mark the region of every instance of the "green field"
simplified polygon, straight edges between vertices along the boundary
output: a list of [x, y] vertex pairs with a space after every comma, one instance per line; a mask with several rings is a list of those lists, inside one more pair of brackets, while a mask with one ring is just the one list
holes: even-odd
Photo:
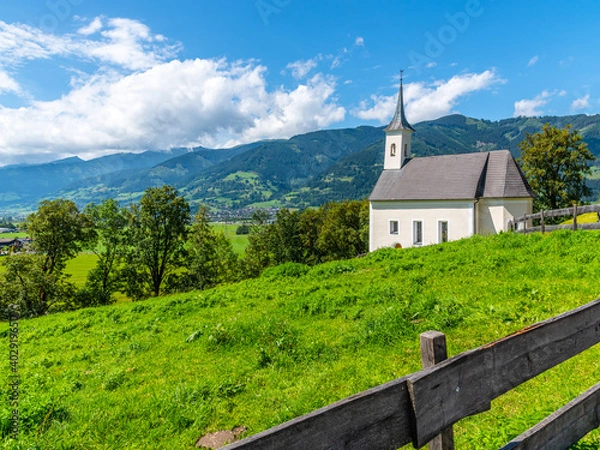
[[0, 233], [0, 239], [5, 239], [22, 238], [26, 237], [29, 235], [25, 232], [18, 232], [14, 233]]
[[242, 255], [248, 244], [248, 235], [236, 235], [236, 230], [241, 224], [237, 223], [233, 224], [217, 223], [210, 223], [215, 229], [223, 231], [226, 237], [231, 241], [233, 248], [234, 252], [239, 255]]
[[[600, 233], [561, 231], [550, 234], [519, 235], [510, 233], [414, 249], [382, 250], [359, 259], [329, 263], [313, 267], [289, 264], [266, 270], [261, 278], [205, 291], [53, 315], [19, 322], [20, 416], [22, 420], [19, 445], [8, 438], [10, 410], [4, 395], [0, 403], [0, 430], [5, 448], [168, 449], [192, 449], [197, 438], [209, 432], [245, 424], [250, 435], [368, 388], [420, 369], [418, 335], [431, 328], [447, 333], [450, 356], [471, 349], [595, 299], [600, 293]], [[493, 401], [491, 411], [461, 421], [455, 428], [457, 449], [496, 449], [600, 380], [600, 346], [595, 347]], [[600, 449], [600, 432], [594, 432], [575, 449]], [[0, 323], [0, 354], [8, 355], [8, 326]], [[0, 359], [0, 383], [9, 372], [8, 357]]]

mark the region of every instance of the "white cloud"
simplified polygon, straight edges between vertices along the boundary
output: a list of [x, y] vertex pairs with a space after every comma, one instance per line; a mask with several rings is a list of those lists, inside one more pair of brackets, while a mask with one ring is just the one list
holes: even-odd
[[365, 43], [364, 38], [360, 36], [358, 36], [355, 40], [355, 46], [360, 47], [364, 47]]
[[304, 61], [299, 60], [289, 64], [285, 67], [292, 70], [292, 76], [297, 79], [304, 78], [312, 69], [316, 68], [318, 64], [317, 62], [318, 56], [317, 58], [311, 59]]
[[[78, 34], [60, 36], [44, 32], [38, 29], [23, 24], [9, 24], [0, 20], [0, 63], [6, 66], [18, 66], [29, 60], [48, 59], [55, 56], [80, 58], [117, 66], [129, 70], [143, 70], [173, 58], [180, 50], [180, 44], [167, 44], [162, 35], [153, 35], [147, 26], [138, 21], [120, 18], [108, 19], [105, 26], [100, 18], [96, 18], [89, 25], [79, 29]], [[99, 31], [100, 35], [94, 39], [90, 38]]]
[[571, 105], [571, 111], [577, 111], [587, 109], [590, 107], [589, 99], [590, 101], [590, 95], [588, 94], [583, 97], [574, 100]]
[[534, 55], [529, 61], [527, 65], [527, 67], [531, 67], [535, 65], [539, 60], [539, 55]]
[[[404, 97], [408, 117], [410, 122], [415, 123], [425, 120], [432, 120], [451, 113], [462, 97], [474, 92], [490, 88], [494, 85], [505, 82], [492, 70], [488, 70], [479, 74], [471, 73], [457, 75], [446, 81], [440, 80], [427, 84], [422, 82], [405, 84], [404, 89]], [[360, 107], [352, 111], [353, 115], [364, 120], [376, 120], [383, 124], [387, 123], [391, 120], [396, 106], [397, 94], [390, 96], [371, 96], [371, 102], [361, 102]]]
[[101, 30], [103, 27], [103, 23], [101, 18], [100, 17], [96, 17], [90, 24], [81, 28], [77, 31], [80, 34], [87, 36], [94, 34]]
[[183, 146], [223, 147], [268, 138], [282, 138], [324, 127], [343, 120], [346, 111], [335, 102], [335, 80], [320, 74], [291, 90], [277, 89], [269, 90], [265, 77], [266, 68], [253, 62], [229, 62], [224, 59], [216, 60], [197, 59], [157, 64], [148, 70], [125, 75], [101, 73], [90, 77], [61, 98], [48, 102], [36, 101], [29, 106], [16, 109], [0, 107], [0, 159], [5, 163], [54, 159], [75, 154], [88, 158], [119, 150], [165, 149]]
[[428, 68], [433, 68], [437, 67], [438, 64], [436, 62], [432, 61], [428, 63], [427, 63], [425, 67]]
[[546, 105], [552, 98], [556, 94], [545, 90], [537, 96], [532, 99], [525, 99], [517, 101], [514, 104], [515, 109], [514, 112], [514, 117], [524, 116], [529, 117], [536, 116], [540, 116], [544, 113], [540, 108]]
[[18, 82], [7, 73], [0, 68], [0, 94], [7, 93], [22, 94], [22, 89]]

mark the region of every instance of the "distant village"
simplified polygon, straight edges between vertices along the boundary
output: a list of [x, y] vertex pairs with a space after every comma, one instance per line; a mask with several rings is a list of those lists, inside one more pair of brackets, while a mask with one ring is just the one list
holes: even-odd
[[[26, 251], [32, 240], [28, 237], [22, 238], [17, 237], [13, 238], [0, 238], [0, 256], [4, 256], [9, 254], [15, 251]], [[19, 230], [4, 229], [0, 229], [0, 234], [4, 234], [9, 233], [16, 232]]]

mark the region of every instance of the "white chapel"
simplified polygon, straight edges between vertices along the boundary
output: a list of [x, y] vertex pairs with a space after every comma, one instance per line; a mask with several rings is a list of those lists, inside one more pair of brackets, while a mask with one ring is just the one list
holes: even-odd
[[508, 223], [512, 218], [531, 213], [534, 194], [510, 152], [506, 150], [426, 157], [411, 157], [411, 138], [415, 131], [405, 118], [402, 79], [401, 78], [396, 113], [386, 129], [384, 168], [369, 198], [370, 206], [370, 251], [385, 247], [410, 247], [427, 245], [456, 240], [478, 234], [494, 234], [508, 229]]

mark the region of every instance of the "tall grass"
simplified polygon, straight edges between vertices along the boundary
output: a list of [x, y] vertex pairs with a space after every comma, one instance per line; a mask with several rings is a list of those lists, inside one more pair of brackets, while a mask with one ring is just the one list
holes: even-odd
[[[65, 313], [20, 322], [21, 432], [19, 444], [11, 440], [8, 432], [10, 412], [4, 396], [0, 408], [0, 430], [5, 448], [165, 449], [192, 448], [199, 435], [244, 424], [250, 435], [340, 399], [419, 369], [418, 334], [432, 328], [447, 333], [450, 355], [482, 345], [526, 326], [589, 302], [600, 295], [600, 233], [560, 231], [546, 236], [505, 234], [487, 238], [479, 237], [420, 249], [382, 250], [359, 259], [329, 263], [312, 267], [292, 263], [266, 270], [261, 278], [205, 291]], [[458, 449], [497, 448], [600, 380], [600, 348], [593, 348], [494, 401], [491, 411], [461, 421], [455, 428]], [[8, 328], [0, 323], [0, 355], [8, 355]], [[589, 435], [578, 448], [600, 448], [600, 433]], [[8, 357], [0, 358], [0, 374], [8, 373]]]

